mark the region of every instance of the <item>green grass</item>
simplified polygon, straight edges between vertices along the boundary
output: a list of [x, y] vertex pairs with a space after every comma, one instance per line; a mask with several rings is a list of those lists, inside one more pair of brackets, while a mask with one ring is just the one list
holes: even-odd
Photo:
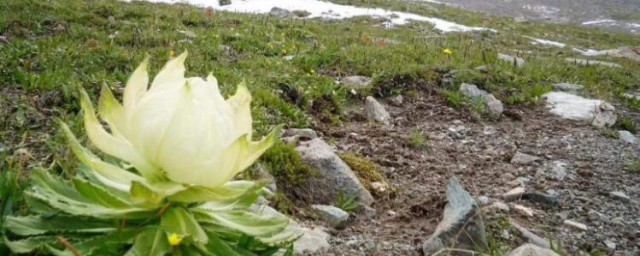
[[[549, 90], [552, 83], [565, 82], [584, 84], [587, 93], [606, 100], [620, 100], [624, 92], [640, 88], [640, 72], [636, 72], [638, 64], [629, 60], [606, 57], [597, 58], [620, 63], [623, 68], [585, 67], [565, 63], [563, 58], [580, 56], [570, 49], [550, 48], [533, 45], [523, 35], [560, 41], [579, 47], [602, 49], [624, 45], [638, 45], [640, 37], [560, 24], [516, 23], [509, 17], [493, 17], [443, 6], [410, 1], [364, 0], [337, 0], [333, 2], [380, 7], [437, 17], [469, 25], [491, 27], [501, 32], [451, 33], [442, 35], [425, 23], [415, 23], [391, 29], [375, 26], [379, 22], [371, 18], [358, 18], [335, 22], [316, 20], [283, 20], [267, 16], [218, 12], [208, 17], [202, 9], [180, 4], [171, 5], [140, 2], [126, 3], [114, 0], [5, 0], [0, 3], [0, 34], [9, 38], [9, 44], [0, 45], [0, 112], [4, 118], [0, 123], [0, 141], [5, 141], [8, 156], [21, 146], [28, 146], [37, 158], [20, 168], [20, 174], [34, 166], [48, 166], [54, 162], [65, 170], [71, 170], [75, 161], [51, 124], [51, 119], [61, 119], [72, 126], [75, 134], [82, 134], [76, 88], [84, 88], [95, 98], [102, 84], [108, 84], [117, 94], [134, 68], [147, 56], [151, 57], [151, 74], [155, 74], [172, 52], [189, 51], [187, 76], [200, 75], [212, 72], [218, 79], [224, 94], [233, 93], [238, 82], [246, 81], [254, 99], [252, 107], [256, 136], [264, 136], [276, 123], [291, 127], [311, 127], [313, 119], [336, 124], [344, 121], [344, 107], [360, 100], [350, 97], [348, 92], [335, 83], [337, 76], [362, 75], [374, 78], [370, 94], [382, 97], [399, 94], [414, 95], [424, 91], [440, 92], [453, 107], [465, 106], [464, 97], [456, 91], [461, 82], [473, 83], [490, 92], [509, 105], [539, 104], [541, 95]], [[300, 181], [309, 174], [290, 145], [278, 144], [261, 159], [276, 176], [289, 181]], [[527, 62], [522, 69], [496, 59], [498, 52], [521, 55]], [[14, 166], [2, 172], [10, 187], [24, 186], [13, 181], [19, 175]], [[440, 86], [443, 75], [454, 69], [459, 71], [450, 85]], [[33, 105], [35, 96], [41, 101], [45, 95], [55, 95], [55, 104], [44, 100], [39, 109]], [[397, 44], [380, 44], [366, 38], [382, 38], [397, 41]], [[624, 99], [625, 106], [640, 110], [640, 103]], [[187, 30], [196, 34], [196, 38], [188, 38], [177, 30]], [[445, 47], [454, 51], [449, 57], [442, 53]], [[486, 73], [475, 70], [482, 65], [489, 67]], [[11, 197], [5, 188], [1, 198]], [[287, 54], [295, 57], [290, 61], [283, 59]], [[420, 136], [416, 136], [416, 145], [421, 145]]]

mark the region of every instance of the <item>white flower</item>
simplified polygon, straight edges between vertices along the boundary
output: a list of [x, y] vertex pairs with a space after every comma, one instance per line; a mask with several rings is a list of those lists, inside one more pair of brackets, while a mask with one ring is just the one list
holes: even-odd
[[[144, 178], [144, 182], [155, 183], [165, 182], [216, 188], [231, 180], [235, 175], [250, 166], [275, 140], [275, 131], [268, 137], [259, 142], [251, 142], [252, 120], [250, 109], [251, 96], [244, 84], [239, 85], [236, 94], [225, 100], [219, 91], [217, 81], [211, 74], [205, 79], [198, 77], [184, 78], [185, 69], [184, 62], [187, 56], [186, 52], [169, 61], [161, 70], [148, 88], [147, 59], [135, 70], [126, 85], [122, 104], [115, 99], [108, 87], [103, 87], [99, 105], [100, 118], [107, 123], [110, 132], [106, 131], [96, 116], [88, 95], [83, 90], [81, 103], [88, 137], [96, 147], [105, 153], [131, 164]], [[140, 177], [112, 165], [93, 159], [76, 146], [74, 151], [84, 163], [96, 170], [100, 179], [114, 187], [119, 187], [124, 190], [130, 188], [132, 181], [141, 181]]]

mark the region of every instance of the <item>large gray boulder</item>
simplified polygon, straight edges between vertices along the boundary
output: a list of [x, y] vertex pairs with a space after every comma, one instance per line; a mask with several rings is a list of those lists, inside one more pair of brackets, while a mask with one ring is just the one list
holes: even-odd
[[446, 194], [448, 202], [443, 213], [443, 220], [439, 223], [431, 237], [423, 244], [423, 249], [424, 255], [432, 255], [446, 248], [455, 248], [468, 249], [473, 251], [480, 250], [485, 250], [488, 248], [484, 224], [478, 213], [479, 209], [478, 205], [474, 198], [461, 186], [458, 180], [455, 177], [450, 179], [447, 188]]
[[510, 252], [507, 256], [560, 256], [557, 253], [549, 249], [539, 247], [535, 245], [531, 244], [524, 244]]
[[313, 203], [329, 204], [335, 202], [338, 194], [342, 192], [347, 196], [357, 196], [359, 201], [363, 205], [369, 205], [374, 201], [372, 196], [360, 182], [358, 178], [346, 163], [335, 154], [333, 149], [326, 142], [319, 138], [317, 138], [307, 141], [301, 141], [295, 149], [300, 153], [301, 159], [314, 170], [318, 174], [307, 178], [309, 185], [309, 191], [306, 191], [312, 198]]
[[564, 92], [550, 92], [542, 95], [546, 102], [546, 105], [550, 112], [561, 117], [561, 118], [579, 121], [590, 122], [593, 126], [600, 127], [608, 127], [615, 124], [617, 117], [614, 106], [602, 100], [584, 98], [576, 95]]

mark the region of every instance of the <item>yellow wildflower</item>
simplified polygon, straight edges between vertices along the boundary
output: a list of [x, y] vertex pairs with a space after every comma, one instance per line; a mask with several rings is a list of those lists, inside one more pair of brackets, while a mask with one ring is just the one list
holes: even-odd
[[171, 233], [168, 237], [169, 243], [172, 246], [178, 246], [181, 242], [183, 238], [175, 233]]
[[170, 57], [173, 57], [171, 58], [175, 57], [175, 52], [172, 48], [169, 52]]
[[453, 54], [453, 51], [451, 49], [447, 48], [446, 49], [445, 48], [443, 52], [445, 55], [449, 55]]

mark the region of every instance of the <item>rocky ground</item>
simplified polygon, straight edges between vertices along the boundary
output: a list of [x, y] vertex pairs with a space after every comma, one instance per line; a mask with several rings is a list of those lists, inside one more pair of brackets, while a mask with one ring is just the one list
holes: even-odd
[[438, 2], [470, 10], [484, 12], [491, 14], [509, 16], [515, 17], [522, 21], [527, 20], [542, 21], [564, 23], [571, 23], [584, 24], [585, 26], [598, 27], [612, 30], [629, 32], [634, 33], [640, 33], [640, 17], [636, 14], [640, 13], [640, 2], [632, 0], [617, 0], [613, 1], [603, 0], [515, 0], [511, 1], [477, 0], [470, 1], [466, 0], [440, 0], [427, 2]]
[[[383, 166], [389, 190], [378, 194], [370, 209], [362, 213], [353, 213], [345, 229], [329, 229], [331, 248], [319, 255], [421, 255], [423, 242], [433, 233], [441, 219], [446, 202], [445, 187], [450, 177], [456, 177], [482, 207], [480, 213], [485, 220], [490, 239], [514, 246], [532, 239], [513, 226], [518, 226], [534, 233], [542, 240], [542, 246], [549, 246], [549, 240], [557, 244], [569, 255], [590, 255], [585, 252], [599, 251], [606, 254], [633, 255], [640, 253], [640, 206], [637, 200], [640, 196], [639, 175], [624, 170], [625, 164], [634, 159], [640, 151], [637, 144], [606, 136], [603, 131], [584, 122], [565, 120], [551, 113], [543, 106], [507, 108], [500, 120], [492, 121], [488, 117], [449, 107], [441, 95], [430, 91], [421, 91], [414, 95], [403, 95], [401, 103], [397, 96], [381, 99], [391, 118], [389, 125], [367, 119], [366, 107], [357, 105], [349, 107], [349, 119], [339, 126], [318, 122], [316, 129], [324, 140], [332, 141], [337, 152], [349, 152], [363, 156]], [[415, 145], [416, 133], [428, 138], [423, 145]], [[638, 114], [624, 113], [637, 121]]]

